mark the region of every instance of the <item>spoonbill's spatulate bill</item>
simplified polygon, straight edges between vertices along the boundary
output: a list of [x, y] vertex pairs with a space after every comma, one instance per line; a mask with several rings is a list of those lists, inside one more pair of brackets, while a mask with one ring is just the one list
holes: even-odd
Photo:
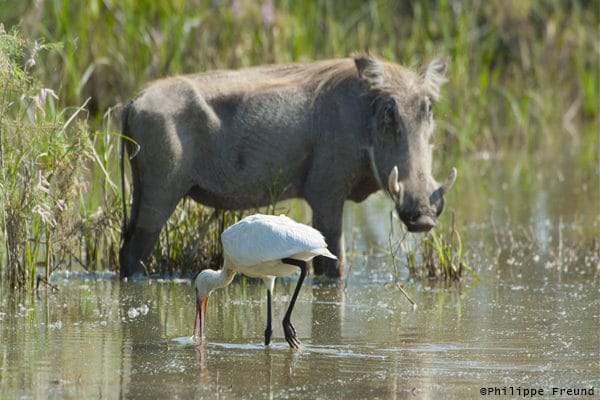
[[327, 248], [323, 235], [312, 227], [298, 223], [283, 215], [279, 216], [256, 214], [243, 219], [223, 232], [221, 236], [223, 246], [224, 262], [221, 271], [204, 270], [195, 278], [196, 302], [196, 316], [193, 337], [203, 340], [205, 335], [205, 315], [209, 295], [213, 289], [227, 286], [238, 272], [250, 277], [262, 278], [267, 288], [267, 323], [265, 331], [265, 345], [269, 345], [272, 332], [272, 296], [275, 278], [288, 276], [300, 269], [300, 275], [288, 308], [283, 319], [283, 327], [286, 340], [292, 348], [297, 348], [300, 343], [296, 336], [296, 331], [290, 319], [299, 291], [307, 274], [307, 262], [319, 255], [334, 259], [337, 258]]

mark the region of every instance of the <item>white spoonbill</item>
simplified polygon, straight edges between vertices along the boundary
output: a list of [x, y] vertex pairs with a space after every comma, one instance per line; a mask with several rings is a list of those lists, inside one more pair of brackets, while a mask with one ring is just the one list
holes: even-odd
[[223, 247], [224, 262], [221, 271], [205, 269], [195, 278], [196, 302], [196, 315], [193, 334], [193, 338], [204, 339], [205, 314], [211, 290], [227, 286], [238, 272], [250, 277], [262, 278], [267, 288], [267, 323], [265, 331], [265, 345], [269, 345], [272, 332], [272, 294], [276, 277], [288, 276], [300, 269], [300, 275], [288, 308], [283, 319], [283, 327], [286, 340], [292, 348], [298, 348], [300, 343], [296, 336], [296, 331], [290, 319], [299, 291], [307, 274], [307, 262], [318, 255], [337, 259], [327, 248], [323, 235], [312, 227], [298, 223], [283, 215], [278, 216], [257, 214], [247, 217], [225, 230], [221, 236]]

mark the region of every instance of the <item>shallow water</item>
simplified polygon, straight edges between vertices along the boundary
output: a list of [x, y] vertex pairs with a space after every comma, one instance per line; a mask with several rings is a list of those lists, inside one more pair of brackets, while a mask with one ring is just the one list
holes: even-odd
[[[58, 280], [61, 290], [56, 293], [42, 293], [39, 298], [4, 302], [2, 309], [2, 398], [120, 398], [175, 398], [305, 398], [309, 392], [311, 398], [476, 398], [481, 387], [516, 387], [536, 389], [600, 387], [598, 320], [600, 304], [595, 278], [584, 274], [554, 279], [541, 272], [532, 276], [496, 279], [493, 274], [484, 277], [479, 285], [462, 285], [445, 288], [423, 283], [410, 286], [410, 294], [419, 306], [414, 311], [377, 265], [365, 265], [359, 276], [353, 276], [345, 293], [337, 288], [307, 284], [301, 293], [293, 317], [303, 347], [297, 351], [291, 350], [283, 338], [281, 326], [276, 323], [273, 344], [267, 348], [262, 344], [265, 319], [265, 292], [260, 283], [237, 280], [230, 288], [213, 294], [209, 305], [207, 340], [202, 346], [193, 346], [190, 337], [194, 314], [192, 290], [187, 282], [122, 283], [117, 280]], [[276, 287], [275, 316], [281, 319], [294, 284], [286, 281]]]
[[[291, 351], [284, 339], [280, 322], [294, 288], [294, 278], [276, 282], [274, 305], [275, 321], [272, 346], [262, 345], [266, 316], [266, 293], [260, 281], [237, 278], [230, 287], [212, 294], [207, 315], [207, 340], [199, 347], [190, 341], [195, 309], [190, 280], [156, 280], [134, 283], [121, 282], [111, 274], [88, 275], [62, 272], [52, 277], [59, 291], [44, 289], [35, 295], [13, 296], [3, 291], [0, 306], [0, 398], [384, 398], [481, 398], [481, 389], [491, 388], [496, 397], [527, 397], [535, 390], [550, 398], [582, 398], [559, 393], [561, 389], [593, 389], [596, 399], [600, 392], [600, 257], [597, 244], [600, 224], [598, 171], [576, 172], [563, 167], [520, 169], [518, 160], [504, 160], [501, 165], [483, 160], [472, 162], [475, 173], [460, 180], [448, 200], [448, 214], [454, 211], [466, 244], [469, 264], [480, 274], [480, 282], [468, 276], [456, 285], [425, 279], [409, 279], [404, 269], [400, 279], [418, 306], [414, 310], [393, 284], [394, 277], [386, 247], [391, 204], [379, 196], [360, 206], [350, 206], [346, 218], [350, 268], [345, 290], [309, 279], [304, 285], [292, 317], [303, 347]], [[493, 184], [477, 183], [494, 175]], [[562, 170], [563, 179], [550, 179]]]

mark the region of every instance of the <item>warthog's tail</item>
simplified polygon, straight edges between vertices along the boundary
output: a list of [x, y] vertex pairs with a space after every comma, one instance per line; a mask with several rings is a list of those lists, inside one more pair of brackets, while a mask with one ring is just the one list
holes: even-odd
[[122, 121], [121, 132], [122, 135], [121, 140], [120, 163], [121, 193], [122, 195], [123, 217], [121, 231], [121, 245], [125, 242], [128, 230], [127, 221], [128, 223], [127, 211], [125, 187], [125, 170], [124, 165], [125, 143], [126, 137], [128, 134], [127, 123], [129, 107], [129, 104], [123, 108], [121, 116], [121, 123]]

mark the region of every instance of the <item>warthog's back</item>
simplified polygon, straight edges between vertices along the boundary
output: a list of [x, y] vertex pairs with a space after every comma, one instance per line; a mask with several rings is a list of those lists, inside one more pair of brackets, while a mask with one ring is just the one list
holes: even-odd
[[207, 205], [240, 208], [256, 207], [269, 202], [275, 194], [279, 199], [300, 196], [320, 129], [315, 129], [315, 102], [319, 93], [356, 74], [351, 58], [307, 64], [278, 65], [252, 68], [236, 71], [216, 71], [168, 78], [150, 83], [132, 103], [127, 132], [140, 146], [137, 161], [150, 180], [156, 175], [192, 187], [190, 194]]

